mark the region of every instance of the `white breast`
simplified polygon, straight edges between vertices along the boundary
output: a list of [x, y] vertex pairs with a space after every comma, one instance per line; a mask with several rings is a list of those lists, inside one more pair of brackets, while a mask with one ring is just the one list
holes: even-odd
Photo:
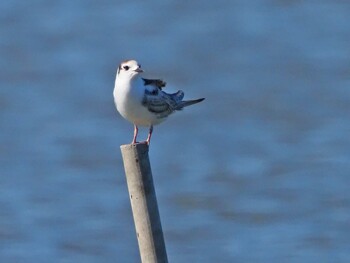
[[115, 82], [114, 93], [113, 91], [114, 99], [115, 103], [118, 111], [124, 118], [133, 123], [137, 125], [146, 126], [154, 125], [160, 123], [165, 119], [158, 119], [154, 113], [149, 112], [147, 108], [142, 105], [142, 101], [144, 96], [144, 87], [143, 80], [138, 77], [132, 80], [119, 78], [117, 77]]

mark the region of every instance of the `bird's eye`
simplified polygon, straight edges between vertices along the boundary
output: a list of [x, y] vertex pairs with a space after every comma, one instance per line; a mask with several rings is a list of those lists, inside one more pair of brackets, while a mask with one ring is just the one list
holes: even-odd
[[123, 66], [123, 68], [127, 71], [129, 68], [129, 66]]

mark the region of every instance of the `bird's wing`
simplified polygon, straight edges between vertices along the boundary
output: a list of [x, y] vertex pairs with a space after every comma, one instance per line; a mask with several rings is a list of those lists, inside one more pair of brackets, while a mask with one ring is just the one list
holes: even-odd
[[145, 89], [144, 97], [142, 103], [149, 111], [157, 115], [158, 118], [165, 118], [176, 110], [179, 110], [178, 106], [182, 99], [184, 95], [183, 91], [179, 91], [173, 94], [169, 94], [162, 91], [160, 88], [151, 86]]
[[142, 78], [144, 82], [145, 87], [146, 86], [150, 85], [156, 87], [160, 89], [164, 88], [166, 86], [166, 82], [162, 81], [164, 80], [158, 79], [148, 79]]

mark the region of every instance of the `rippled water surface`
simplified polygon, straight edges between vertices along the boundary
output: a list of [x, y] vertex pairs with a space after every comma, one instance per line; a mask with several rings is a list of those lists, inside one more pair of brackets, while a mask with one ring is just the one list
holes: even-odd
[[280, 0], [248, 1], [82, 1], [13, 1], [0, 2], [0, 262], [8, 263], [27, 262], [140, 262], [119, 146], [131, 141], [133, 127], [117, 114], [113, 104], [112, 93], [116, 68], [121, 60], [135, 58], [141, 63], [147, 77], [161, 77], [168, 82], [167, 91], [185, 90], [187, 98], [206, 97], [206, 101], [176, 114], [163, 124], [155, 128], [150, 155], [168, 254], [169, 262], [350, 262], [350, 136], [350, 4], [346, 1], [284, 1]]

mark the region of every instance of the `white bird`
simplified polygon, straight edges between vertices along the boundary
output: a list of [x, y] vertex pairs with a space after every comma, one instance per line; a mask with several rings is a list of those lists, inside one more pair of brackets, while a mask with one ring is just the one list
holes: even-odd
[[150, 142], [153, 130], [153, 126], [162, 122], [171, 114], [176, 111], [181, 110], [185, 107], [203, 101], [205, 98], [183, 101], [184, 92], [180, 90], [178, 92], [171, 94], [165, 93], [162, 89], [166, 84], [162, 79], [149, 79], [141, 78], [140, 75], [143, 71], [137, 61], [133, 60], [128, 60], [121, 63], [118, 68], [115, 81], [115, 85], [113, 93], [116, 107], [119, 113], [126, 119], [134, 124], [134, 136], [131, 144], [137, 143], [138, 126], [149, 126], [149, 131], [147, 139], [144, 143], [150, 144]]

